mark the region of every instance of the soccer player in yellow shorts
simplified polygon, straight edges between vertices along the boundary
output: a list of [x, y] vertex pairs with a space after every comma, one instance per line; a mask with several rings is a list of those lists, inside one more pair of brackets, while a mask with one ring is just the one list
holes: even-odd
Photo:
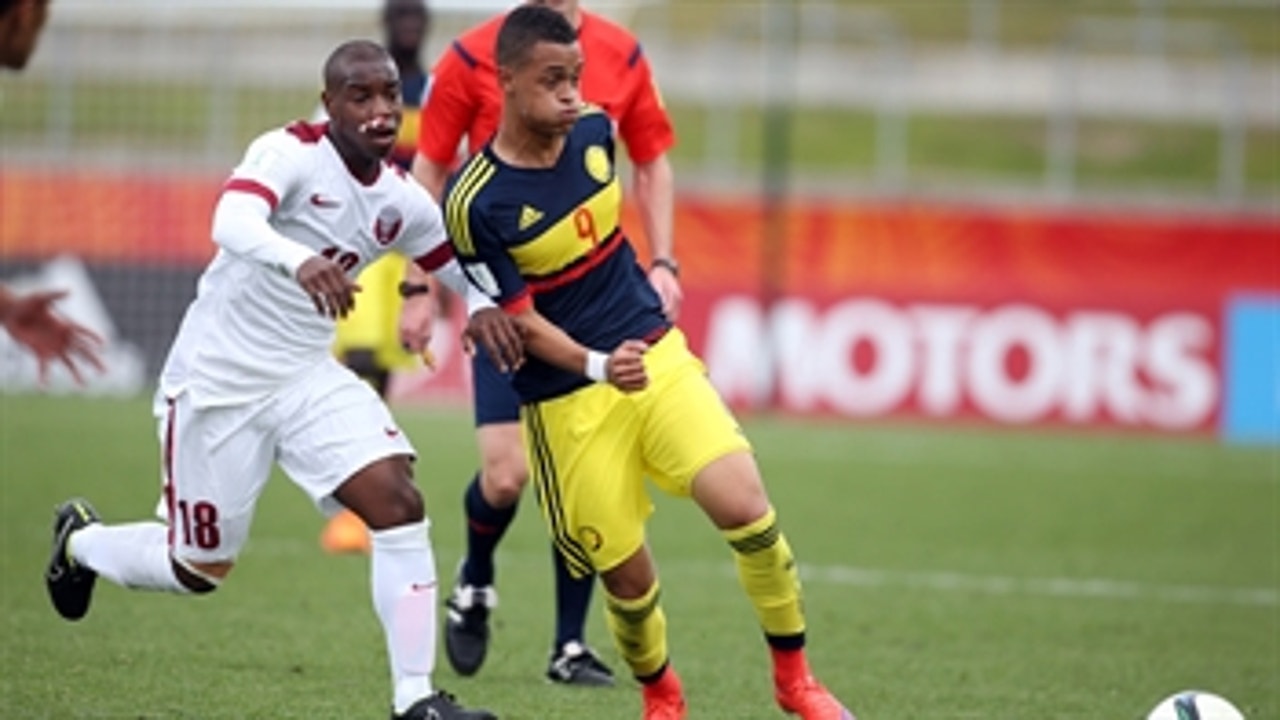
[[530, 469], [553, 540], [574, 574], [598, 571], [606, 592], [607, 618], [617, 648], [643, 688], [643, 720], [683, 720], [687, 712], [682, 686], [669, 660], [657, 576], [643, 533], [651, 508], [643, 480], [647, 473], [666, 491], [693, 498], [719, 530], [733, 551], [740, 579], [771, 649], [774, 697], [781, 708], [806, 720], [852, 720], [852, 714], [811, 674], [805, 652], [805, 622], [794, 558], [766, 493], [750, 447], [678, 330], [672, 326], [619, 224], [622, 192], [613, 164], [613, 126], [605, 113], [582, 108], [578, 85], [584, 59], [572, 25], [560, 14], [541, 6], [521, 6], [507, 14], [497, 40], [498, 77], [505, 97], [496, 138], [467, 162], [449, 182], [444, 205], [450, 239], [471, 282], [517, 320], [523, 332], [524, 357], [495, 357], [502, 369], [514, 368], [513, 385], [519, 397]]
[[679, 329], [665, 330], [662, 336], [644, 354], [644, 367], [650, 382], [644, 390], [625, 394], [609, 383], [594, 383], [569, 394], [523, 406], [522, 419], [542, 509], [558, 547], [582, 573], [593, 567], [610, 568], [619, 566], [644, 546], [644, 525], [653, 508], [643, 481], [647, 474], [665, 493], [689, 498], [693, 477], [713, 461], [732, 453], [751, 451], [749, 441], [706, 377], [703, 363], [689, 351]]

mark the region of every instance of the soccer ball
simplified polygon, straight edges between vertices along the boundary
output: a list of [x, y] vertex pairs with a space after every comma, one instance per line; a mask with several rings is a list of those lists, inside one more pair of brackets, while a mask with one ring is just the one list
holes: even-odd
[[1184, 691], [1162, 700], [1147, 716], [1147, 720], [1244, 720], [1244, 716], [1237, 708], [1224, 698], [1210, 693], [1198, 691]]

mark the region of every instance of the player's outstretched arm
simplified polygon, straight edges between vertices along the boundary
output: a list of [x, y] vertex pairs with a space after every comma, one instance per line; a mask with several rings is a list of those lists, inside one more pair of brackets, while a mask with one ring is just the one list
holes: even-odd
[[427, 352], [433, 336], [436, 318], [441, 314], [440, 305], [437, 299], [438, 294], [427, 280], [413, 281], [406, 279], [400, 285], [402, 304], [398, 324], [398, 335], [400, 344], [406, 351], [419, 354]]
[[439, 291], [441, 284], [429, 273], [414, 262], [406, 263], [405, 274], [402, 281], [402, 287], [415, 288], [426, 288], [426, 292], [418, 292], [404, 297], [399, 318], [399, 333], [401, 345], [410, 352], [421, 353], [425, 351], [430, 343], [435, 319], [444, 309]]
[[37, 292], [19, 296], [0, 286], [0, 323], [15, 340], [29, 349], [37, 358], [41, 383], [46, 380], [49, 363], [59, 361], [69, 369], [77, 383], [84, 384], [79, 365], [88, 364], [101, 372], [105, 370], [99, 354], [103, 344], [102, 338], [88, 328], [60, 317], [53, 312], [52, 304], [66, 295], [65, 291]]

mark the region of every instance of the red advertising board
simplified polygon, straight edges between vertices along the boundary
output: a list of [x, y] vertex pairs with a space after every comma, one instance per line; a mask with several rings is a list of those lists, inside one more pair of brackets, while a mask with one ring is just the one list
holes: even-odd
[[[681, 321], [718, 387], [733, 405], [861, 418], [908, 417], [944, 420], [983, 420], [1006, 424], [1046, 423], [1205, 433], [1215, 430], [1222, 405], [1223, 306], [1230, 294], [1242, 292], [1280, 292], [1280, 228], [1275, 218], [1140, 212], [1124, 213], [909, 204], [799, 203], [787, 208], [780, 248], [766, 246], [762, 208], [754, 202], [683, 196], [676, 222], [687, 296]], [[456, 391], [419, 376], [402, 378], [404, 397], [426, 397], [435, 391]]]
[[[788, 411], [865, 418], [977, 419], [1012, 424], [1061, 423], [1183, 432], [1211, 432], [1223, 410], [1224, 303], [1238, 293], [1280, 296], [1280, 220], [1275, 216], [910, 203], [794, 201], [772, 219], [756, 200], [684, 194], [679, 200], [674, 223], [687, 298], [680, 322], [728, 400], [738, 406], [775, 406]], [[47, 173], [0, 169], [0, 259], [39, 259], [63, 250], [97, 263], [201, 264], [213, 255], [206, 228], [221, 178], [146, 177]], [[396, 378], [398, 399], [466, 398], [466, 369], [450, 330], [437, 332], [438, 372]], [[624, 220], [635, 233], [641, 226], [632, 207]]]

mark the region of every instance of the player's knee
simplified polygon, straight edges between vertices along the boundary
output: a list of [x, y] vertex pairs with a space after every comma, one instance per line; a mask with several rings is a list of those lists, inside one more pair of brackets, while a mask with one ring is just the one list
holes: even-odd
[[412, 482], [406, 481], [395, 485], [389, 492], [384, 507], [380, 509], [378, 522], [370, 524], [373, 529], [383, 529], [420, 522], [425, 516], [425, 505], [422, 495]]
[[611, 597], [627, 600], [644, 597], [657, 581], [656, 572], [650, 555], [644, 547], [618, 565], [600, 574], [600, 579]]
[[713, 461], [694, 478], [692, 485], [693, 498], [710, 518], [716, 526], [723, 530], [745, 526], [764, 516], [770, 510], [770, 502], [754, 460], [748, 453], [733, 453]]
[[529, 476], [528, 469], [521, 450], [514, 454], [507, 452], [502, 453], [497, 457], [486, 457], [484, 460], [481, 480], [486, 498], [490, 503], [498, 507], [509, 507], [518, 501]]
[[482, 482], [487, 500], [496, 507], [509, 507], [519, 500], [522, 490], [527, 481], [528, 475], [522, 472], [516, 473], [500, 471], [496, 472], [484, 472]]
[[174, 575], [178, 581], [185, 589], [194, 594], [205, 594], [210, 593], [217, 589], [233, 567], [233, 563], [229, 562], [209, 563], [196, 563], [180, 559], [176, 557], [171, 557], [171, 565]]

